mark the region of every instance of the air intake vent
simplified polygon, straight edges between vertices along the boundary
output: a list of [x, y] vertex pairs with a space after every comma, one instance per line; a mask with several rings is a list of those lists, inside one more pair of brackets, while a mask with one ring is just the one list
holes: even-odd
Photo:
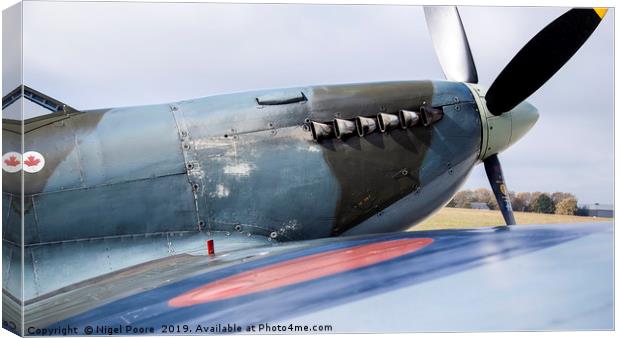
[[299, 93], [287, 94], [283, 93], [281, 94], [275, 94], [267, 95], [260, 97], [256, 97], [256, 102], [260, 105], [281, 105], [307, 101], [307, 99], [303, 92], [297, 92]]

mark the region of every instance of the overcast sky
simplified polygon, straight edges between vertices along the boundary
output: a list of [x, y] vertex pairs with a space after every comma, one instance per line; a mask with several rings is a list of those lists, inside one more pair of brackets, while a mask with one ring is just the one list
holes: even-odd
[[[81, 109], [161, 103], [222, 93], [302, 85], [424, 79], [441, 79], [443, 75], [433, 50], [421, 6], [275, 5], [124, 3], [24, 2], [24, 84]], [[500, 155], [510, 191], [568, 191], [576, 194], [581, 203], [611, 203], [613, 199], [613, 36], [614, 13], [611, 9], [593, 36], [563, 69], [528, 100], [539, 109], [541, 117], [535, 128], [518, 143]], [[544, 26], [567, 10], [563, 8], [510, 8], [460, 7], [460, 11], [470, 42], [481, 84], [490, 85], [495, 77], [523, 45]], [[489, 187], [482, 166], [472, 173], [464, 188]], [[14, 88], [9, 76], [3, 75], [3, 95]]]

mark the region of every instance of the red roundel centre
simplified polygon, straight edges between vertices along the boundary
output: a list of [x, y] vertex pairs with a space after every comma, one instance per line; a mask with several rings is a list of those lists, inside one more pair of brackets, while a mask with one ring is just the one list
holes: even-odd
[[173, 307], [183, 307], [241, 296], [282, 287], [323, 277], [375, 264], [417, 251], [433, 242], [432, 238], [406, 238], [372, 243], [305, 256], [247, 271], [238, 274], [214, 281], [184, 293], [170, 300], [167, 304]]

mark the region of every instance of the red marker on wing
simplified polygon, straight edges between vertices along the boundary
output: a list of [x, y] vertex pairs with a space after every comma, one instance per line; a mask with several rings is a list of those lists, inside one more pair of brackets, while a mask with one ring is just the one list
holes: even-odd
[[422, 249], [434, 241], [430, 238], [407, 238], [373, 243], [315, 254], [247, 271], [212, 282], [182, 294], [170, 300], [167, 305], [174, 307], [183, 307], [241, 296], [286, 286], [319, 278], [334, 274], [368, 266], [395, 258]]

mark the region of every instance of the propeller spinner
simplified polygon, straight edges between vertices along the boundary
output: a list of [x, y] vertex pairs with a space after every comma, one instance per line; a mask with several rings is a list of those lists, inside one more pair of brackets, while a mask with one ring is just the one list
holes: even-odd
[[[546, 26], [522, 48], [501, 72], [486, 92], [479, 86], [475, 85], [480, 95], [487, 124], [499, 126], [489, 136], [494, 146], [483, 149], [482, 154], [485, 170], [503, 217], [507, 225], [516, 224], [503, 174], [497, 153], [519, 140], [538, 120], [538, 113], [535, 107], [524, 100], [535, 92], [561, 68], [581, 47], [597, 27], [607, 12], [606, 8], [578, 8], [570, 10]], [[460, 16], [456, 7], [446, 6], [424, 7], [427, 24], [435, 50], [447, 80], [465, 82], [474, 84], [478, 82], [477, 72]]]

